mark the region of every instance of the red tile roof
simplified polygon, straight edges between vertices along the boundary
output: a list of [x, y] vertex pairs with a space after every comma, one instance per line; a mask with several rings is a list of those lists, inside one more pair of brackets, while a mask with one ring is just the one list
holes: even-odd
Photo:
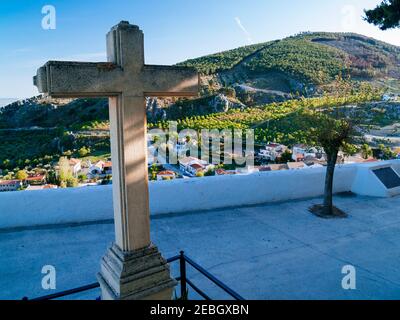
[[168, 170], [164, 170], [166, 171], [162, 171], [157, 174], [158, 175], [175, 175], [175, 172]]
[[203, 169], [203, 166], [197, 163], [195, 163], [191, 165], [192, 168], [197, 169]]
[[35, 176], [32, 176], [27, 178], [26, 181], [41, 181], [45, 179], [45, 176], [43, 175], [39, 175]]
[[112, 166], [112, 162], [110, 161], [106, 162], [105, 162], [103, 166], [103, 168], [111, 168]]
[[0, 185], [4, 185], [17, 184], [21, 182], [18, 180], [3, 180], [5, 181], [0, 181]]

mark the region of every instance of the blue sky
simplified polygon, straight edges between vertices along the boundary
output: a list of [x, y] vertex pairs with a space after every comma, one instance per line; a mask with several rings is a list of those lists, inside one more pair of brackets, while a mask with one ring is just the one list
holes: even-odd
[[[380, 39], [400, 46], [400, 30], [382, 32], [362, 21], [363, 9], [375, 7], [381, 0], [334, 0], [330, 1], [312, 0], [206, 0], [199, 1], [191, 0], [51, 0], [44, 1], [31, 0], [0, 0], [0, 98], [13, 97], [22, 98], [38, 94], [31, 81], [36, 69], [49, 60], [105, 61], [105, 34], [110, 28], [121, 20], [128, 20], [132, 23], [139, 25], [145, 34], [146, 62], [156, 64], [171, 64], [192, 58], [248, 44], [277, 39], [303, 31], [353, 31]], [[41, 24], [43, 16], [41, 8], [46, 5], [53, 5], [56, 10], [56, 30], [43, 30]]]

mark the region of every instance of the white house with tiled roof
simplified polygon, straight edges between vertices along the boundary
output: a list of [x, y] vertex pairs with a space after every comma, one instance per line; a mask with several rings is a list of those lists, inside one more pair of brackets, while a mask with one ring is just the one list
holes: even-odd
[[208, 162], [197, 158], [195, 157], [186, 157], [179, 159], [179, 161], [180, 169], [187, 174], [191, 176], [195, 176], [197, 173], [207, 171], [210, 166]]
[[0, 181], [0, 192], [16, 191], [20, 188], [22, 187], [22, 182], [19, 180], [2, 180], [4, 181]]

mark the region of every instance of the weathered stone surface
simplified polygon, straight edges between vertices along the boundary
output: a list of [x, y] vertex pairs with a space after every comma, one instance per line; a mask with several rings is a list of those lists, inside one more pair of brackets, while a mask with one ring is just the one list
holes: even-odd
[[[39, 70], [34, 82], [40, 91], [55, 97], [76, 97], [105, 96], [109, 97], [109, 107], [112, 157], [113, 167], [113, 196], [116, 244], [103, 260], [101, 276], [102, 291], [105, 298], [122, 297], [147, 298], [164, 291], [174, 285], [174, 281], [170, 279], [169, 271], [160, 255], [151, 248], [150, 237], [150, 223], [147, 161], [147, 126], [145, 96], [192, 96], [198, 94], [199, 76], [194, 68], [144, 65], [144, 34], [138, 27], [123, 20], [107, 34], [107, 50], [108, 62], [95, 63], [50, 61]], [[117, 252], [124, 252], [123, 256]], [[125, 254], [132, 251], [132, 255]]]
[[98, 279], [102, 286], [103, 299], [133, 300], [140, 299], [147, 299], [151, 296], [158, 296], [162, 299], [170, 299], [172, 295], [172, 291], [176, 284], [175, 280], [171, 279], [169, 266], [163, 258], [157, 248], [153, 245], [143, 249], [128, 253], [123, 252], [114, 244], [103, 258], [101, 264], [101, 270], [98, 275]]

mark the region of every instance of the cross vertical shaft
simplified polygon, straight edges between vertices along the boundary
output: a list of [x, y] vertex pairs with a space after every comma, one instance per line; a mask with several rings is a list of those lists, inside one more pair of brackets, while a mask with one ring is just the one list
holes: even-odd
[[142, 97], [128, 97], [122, 95], [109, 98], [110, 121], [112, 159], [113, 167], [113, 193], [115, 217], [116, 243], [122, 250], [127, 252], [144, 248], [150, 244], [149, 207], [148, 178], [146, 152], [146, 122], [144, 100]]
[[113, 168], [113, 195], [116, 243], [108, 250], [101, 263], [101, 270], [98, 276], [101, 287], [103, 299], [170, 299], [176, 282], [171, 278], [168, 265], [150, 239], [150, 222], [147, 157], [147, 134], [145, 96], [197, 96], [199, 80], [196, 70], [190, 68], [144, 65], [144, 34], [138, 27], [122, 21], [107, 34], [107, 50], [108, 62], [95, 63], [50, 61], [39, 69], [34, 81], [40, 92], [46, 93], [54, 97], [86, 97], [101, 96], [109, 98], [111, 145]]
[[[109, 105], [112, 159], [113, 167], [113, 186], [114, 214], [116, 237], [116, 243], [124, 253], [144, 248], [150, 245], [150, 223], [147, 160], [147, 141], [146, 136], [147, 130], [145, 98], [139, 87], [132, 93], [125, 90], [117, 96], [109, 98]], [[139, 72], [144, 64], [143, 33], [136, 27], [126, 23], [112, 29], [107, 36], [107, 51], [108, 61], [117, 65], [123, 69]]]

